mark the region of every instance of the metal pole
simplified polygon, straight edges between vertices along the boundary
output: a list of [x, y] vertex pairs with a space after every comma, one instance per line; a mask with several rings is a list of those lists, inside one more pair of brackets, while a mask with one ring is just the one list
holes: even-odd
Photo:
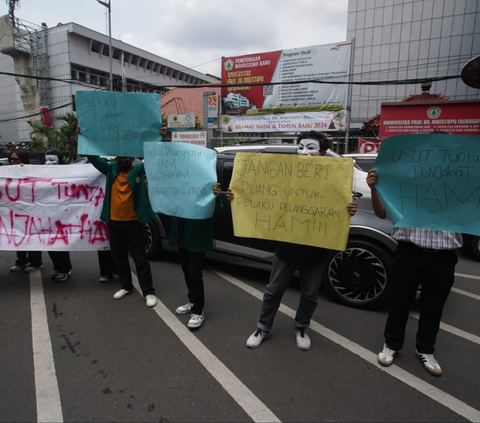
[[346, 124], [345, 147], [344, 153], [346, 154], [348, 153], [349, 141], [350, 128], [351, 114], [352, 92], [352, 86], [354, 67], [355, 42], [355, 38], [351, 38], [351, 53], [349, 71], [349, 82], [347, 92]]
[[111, 0], [109, 0], [108, 5], [108, 10], [109, 30], [109, 75], [110, 87], [110, 91], [113, 91], [113, 84], [112, 63], [113, 55], [112, 46], [111, 25]]
[[113, 54], [112, 53], [112, 46], [111, 25], [111, 0], [108, 0], [108, 3], [105, 2], [100, 0], [96, 1], [101, 4], [108, 9], [108, 19], [109, 31], [108, 35], [109, 39], [109, 87], [110, 91], [113, 91], [113, 83], [112, 62], [113, 57], [112, 59]]

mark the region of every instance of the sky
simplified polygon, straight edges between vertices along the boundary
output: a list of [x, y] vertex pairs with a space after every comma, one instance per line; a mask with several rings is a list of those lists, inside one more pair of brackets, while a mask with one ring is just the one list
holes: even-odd
[[[226, 57], [334, 43], [346, 40], [346, 27], [348, 0], [240, 0], [236, 2], [221, 0], [111, 0], [112, 37], [200, 72], [220, 76], [222, 55]], [[104, 34], [108, 34], [107, 8], [93, 0], [21, 0], [14, 13], [17, 18], [38, 25], [44, 22], [50, 27], [63, 23], [73, 22]], [[8, 5], [3, 2], [0, 6], [0, 15], [8, 14]]]

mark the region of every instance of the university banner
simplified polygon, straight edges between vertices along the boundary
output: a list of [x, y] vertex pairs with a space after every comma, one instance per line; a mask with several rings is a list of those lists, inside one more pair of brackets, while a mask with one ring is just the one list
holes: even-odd
[[352, 198], [353, 163], [351, 159], [327, 157], [317, 157], [297, 155], [246, 153], [238, 153], [235, 158], [233, 174], [230, 186], [234, 194], [234, 199], [231, 203], [235, 236], [283, 241], [292, 243], [345, 251], [348, 238], [350, 219], [346, 206]]
[[459, 232], [480, 235], [480, 221], [479, 217], [480, 201], [480, 136], [434, 134], [419, 134], [417, 135], [400, 135], [384, 139], [374, 166], [378, 175], [377, 189], [386, 207], [389, 216], [397, 227], [416, 227]]
[[[347, 82], [350, 64], [351, 42], [342, 42], [334, 44], [321, 45], [278, 51], [222, 58], [222, 85], [228, 85], [221, 90], [223, 114], [268, 113], [306, 111], [321, 111], [328, 107], [337, 106], [340, 110], [346, 107], [347, 90], [348, 84], [335, 84], [335, 82]], [[317, 84], [314, 80], [328, 81], [330, 84]], [[272, 83], [275, 85], [261, 85]]]
[[78, 138], [78, 153], [83, 155], [143, 157], [143, 142], [162, 141], [159, 132], [161, 127], [160, 98], [159, 94], [141, 93], [107, 92], [85, 91], [76, 91], [75, 96], [76, 109], [81, 132]]
[[148, 183], [148, 191], [152, 209], [156, 212], [179, 217], [193, 219], [205, 219], [212, 217], [215, 207], [215, 197], [213, 193], [213, 186], [217, 182], [216, 165], [216, 151], [192, 144], [177, 142], [161, 142], [159, 143], [145, 143], [145, 167]]
[[260, 133], [265, 132], [305, 132], [313, 130], [325, 132], [332, 131], [340, 131], [345, 130], [345, 110], [335, 111], [284, 113], [280, 114], [236, 115], [226, 115], [222, 116], [222, 132], [234, 132], [246, 133], [256, 132]]
[[0, 166], [0, 250], [49, 251], [101, 250], [109, 248], [108, 226], [100, 218], [104, 197], [105, 177], [90, 164], [77, 165], [41, 166], [36, 165], [12, 166]]

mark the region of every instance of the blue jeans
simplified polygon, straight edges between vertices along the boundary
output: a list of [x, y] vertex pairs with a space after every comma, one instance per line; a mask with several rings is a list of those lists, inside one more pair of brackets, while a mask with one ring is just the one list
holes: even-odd
[[[270, 331], [283, 296], [297, 267], [299, 268], [300, 276], [301, 295], [295, 318], [295, 327], [300, 328], [305, 328], [309, 327], [311, 319], [316, 308], [318, 300], [317, 299], [323, 273], [330, 254], [329, 250], [319, 248], [300, 246], [295, 246], [291, 244], [280, 243], [275, 251], [270, 279], [265, 291], [262, 304], [260, 317], [257, 324], [258, 328], [265, 331]], [[302, 257], [293, 257], [299, 254], [304, 254], [306, 248], [315, 254], [308, 254]], [[285, 255], [285, 247], [289, 250]]]

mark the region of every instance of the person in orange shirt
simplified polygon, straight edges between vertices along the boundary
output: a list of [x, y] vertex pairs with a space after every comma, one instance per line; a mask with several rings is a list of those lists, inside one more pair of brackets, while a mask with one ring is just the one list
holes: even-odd
[[121, 289], [112, 297], [116, 300], [121, 299], [133, 292], [132, 278], [128, 255], [130, 253], [135, 263], [138, 280], [148, 307], [153, 307], [157, 304], [150, 265], [146, 253], [145, 233], [142, 225], [151, 221], [157, 217], [151, 207], [145, 182], [145, 173], [143, 161], [133, 166], [134, 157], [117, 157], [115, 161], [109, 162], [97, 156], [87, 156], [91, 164], [106, 176], [105, 196], [101, 215], [101, 219], [108, 224], [110, 236], [110, 248], [113, 260], [116, 266], [121, 285]]

